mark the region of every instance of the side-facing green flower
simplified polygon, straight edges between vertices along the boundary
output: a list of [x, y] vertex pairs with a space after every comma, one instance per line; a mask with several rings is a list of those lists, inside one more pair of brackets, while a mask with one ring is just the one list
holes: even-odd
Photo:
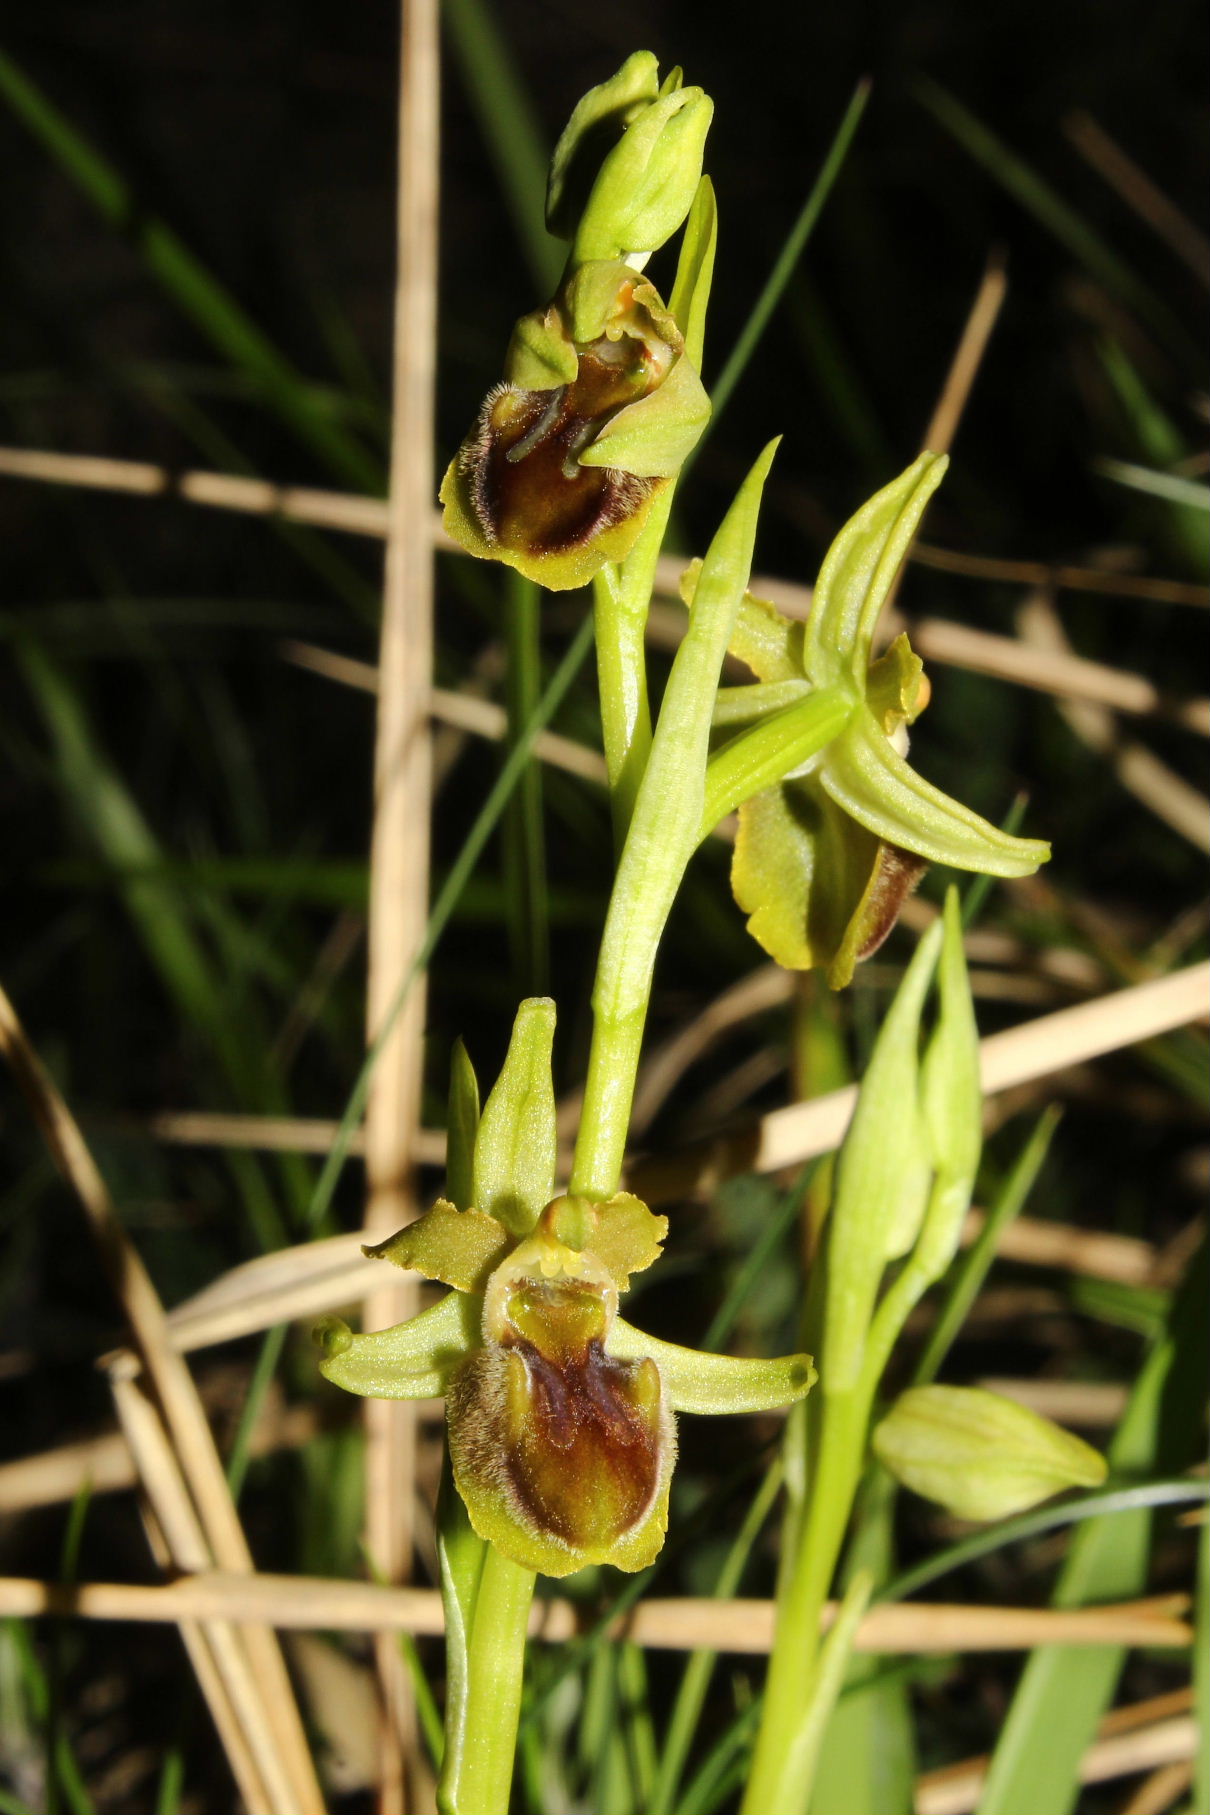
[[[455, 1288], [437, 1306], [391, 1329], [355, 1337], [339, 1319], [326, 1319], [315, 1332], [325, 1353], [320, 1369], [331, 1382], [361, 1395], [393, 1399], [445, 1395], [453, 1477], [476, 1533], [523, 1567], [560, 1577], [588, 1564], [611, 1563], [630, 1572], [648, 1566], [664, 1543], [670, 1478], [676, 1455], [675, 1412], [759, 1412], [803, 1398], [816, 1378], [809, 1357], [799, 1354], [771, 1360], [737, 1359], [678, 1347], [647, 1336], [618, 1317], [618, 1301], [634, 1274], [657, 1260], [668, 1222], [625, 1192], [599, 1204], [581, 1196], [554, 1196], [535, 1214], [553, 1171], [554, 1145], [545, 1141], [547, 1096], [533, 1085], [545, 1049], [547, 1078], [553, 1005], [537, 1002], [523, 1005], [503, 1079], [484, 1110], [485, 1139], [476, 1143], [475, 1186], [493, 1199], [493, 1213], [440, 1200], [422, 1218], [367, 1252]], [[512, 1182], [492, 1197], [493, 1166], [482, 1158], [492, 1146], [506, 1160], [493, 1173]]]
[[[867, 503], [841, 531], [824, 561], [806, 622], [790, 621], [768, 602], [746, 594], [729, 649], [758, 676], [755, 687], [722, 690], [716, 725], [752, 724], [772, 744], [775, 721], [792, 730], [794, 715], [829, 698], [842, 708], [842, 727], [820, 752], [770, 786], [741, 800], [731, 884], [754, 937], [777, 962], [792, 969], [824, 966], [835, 989], [850, 982], [856, 962], [873, 952], [892, 928], [905, 898], [930, 860], [998, 876], [1030, 875], [1050, 854], [1047, 843], [1009, 836], [923, 780], [906, 761], [907, 729], [928, 701], [928, 682], [906, 636], [900, 636], [878, 660], [871, 660], [876, 623], [929, 499], [945, 473], [946, 459], [927, 453]], [[691, 568], [684, 588], [691, 601], [695, 577]]]
[[441, 484], [446, 529], [470, 554], [503, 562], [552, 590], [583, 586], [608, 561], [622, 561], [639, 535], [654, 496], [676, 474], [709, 418], [709, 401], [686, 350], [683, 329], [640, 270], [647, 256], [682, 226], [695, 197], [712, 106], [700, 89], [682, 87], [678, 69], [660, 85], [655, 57], [638, 52], [610, 79], [580, 101], [551, 161], [547, 215], [552, 231], [574, 238], [564, 278], [552, 302], [518, 320], [506, 354], [503, 381], [490, 392]]

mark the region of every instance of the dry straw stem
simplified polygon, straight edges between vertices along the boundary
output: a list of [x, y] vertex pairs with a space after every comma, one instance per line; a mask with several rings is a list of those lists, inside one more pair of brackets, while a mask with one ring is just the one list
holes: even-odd
[[1007, 280], [1003, 254], [997, 251], [990, 256], [939, 397], [922, 442], [922, 450], [942, 453], [950, 451], [1007, 292]]
[[[1207, 1017], [1210, 1000], [1210, 961], [1105, 996], [1046, 1015], [983, 1039], [980, 1049], [983, 1093], [992, 1095]], [[711, 1142], [704, 1142], [664, 1159], [637, 1162], [630, 1171], [628, 1187], [652, 1204], [711, 1191], [723, 1179], [742, 1171], [771, 1172], [795, 1166], [839, 1146], [853, 1110], [857, 1087], [850, 1086], [810, 1101], [769, 1112], [752, 1129]]]
[[[368, 931], [367, 1038], [379, 1046], [366, 1112], [367, 1234], [379, 1240], [416, 1214], [415, 1137], [420, 1125], [425, 990], [415, 970], [428, 919], [431, 752], [428, 712], [433, 660], [433, 551], [431, 537], [436, 329], [440, 62], [436, 0], [402, 0], [398, 109], [398, 171], [390, 486], [379, 674]], [[414, 1410], [404, 1401], [366, 1401], [366, 1549], [372, 1568], [388, 1582], [401, 1582], [411, 1572], [416, 1430]], [[401, 1815], [405, 1804], [404, 1753], [413, 1724], [407, 1668], [396, 1644], [379, 1640], [376, 1658], [384, 1705], [378, 1793], [379, 1815]], [[407, 1279], [381, 1283], [367, 1306], [370, 1327], [392, 1326], [417, 1310], [417, 1284]]]
[[[1204, 796], [1138, 741], [1121, 737], [1112, 714], [1105, 706], [1069, 700], [1060, 702], [1058, 709], [1075, 735], [1109, 762], [1122, 786], [1164, 822], [1202, 851], [1210, 854], [1210, 808]], [[1032, 594], [1018, 609], [1016, 619], [1023, 643], [1051, 654], [1068, 654], [1068, 646], [1062, 624], [1048, 596], [1040, 592]]]
[[[1210, 961], [1070, 1007], [988, 1036], [980, 1042], [981, 1080], [986, 1097], [1143, 1040], [1147, 1040], [1210, 1016]], [[856, 1084], [808, 1102], [770, 1111], [749, 1131], [698, 1145], [664, 1160], [643, 1160], [630, 1169], [628, 1188], [649, 1203], [661, 1203], [711, 1189], [737, 1172], [777, 1172], [830, 1152], [841, 1143], [856, 1101]]]
[[[1097, 1739], [1085, 1753], [1080, 1766], [1081, 1783], [1106, 1781], [1140, 1771], [1167, 1770], [1193, 1758], [1198, 1741], [1197, 1724], [1191, 1713], [1192, 1691], [1181, 1689], [1115, 1710], [1100, 1723]], [[981, 1756], [922, 1775], [916, 1782], [915, 1815], [964, 1815], [978, 1807], [990, 1760]], [[1169, 1805], [1163, 1802], [1144, 1806], [1159, 1810]]]
[[975, 1383], [982, 1389], [1002, 1395], [1062, 1425], [1088, 1429], [1115, 1429], [1124, 1413], [1129, 1389], [1116, 1383], [1017, 1378], [987, 1377]]
[[1126, 203], [1182, 259], [1206, 287], [1210, 289], [1210, 241], [1156, 185], [1087, 112], [1077, 111], [1067, 117], [1063, 127], [1070, 142]]
[[[137, 1485], [140, 1476], [123, 1433], [112, 1431], [0, 1464], [0, 1515], [30, 1510], [35, 1507], [68, 1502], [86, 1485], [93, 1495], [122, 1491]], [[254, 1457], [308, 1444], [324, 1426], [314, 1406], [302, 1404], [284, 1407], [278, 1394], [255, 1425], [248, 1452]]]
[[[274, 1808], [287, 1806], [292, 1792], [288, 1770], [280, 1757], [258, 1682], [252, 1671], [244, 1633], [226, 1620], [181, 1621], [181, 1636], [216, 1725], [237, 1784], [252, 1815], [273, 1815]], [[138, 1377], [138, 1360], [128, 1352], [118, 1352], [108, 1363], [109, 1377], [121, 1428], [145, 1495], [145, 1523], [153, 1552], [161, 1567], [181, 1571], [207, 1570], [213, 1562], [177, 1462], [158, 1414]]]
[[[507, 714], [504, 708], [492, 701], [467, 693], [435, 688], [429, 694], [428, 708], [430, 716], [443, 724], [494, 741], [502, 741], [507, 731]], [[371, 664], [349, 658], [302, 641], [288, 640], [281, 647], [282, 656], [296, 665], [341, 684], [374, 694], [378, 693], [378, 669]], [[607, 769], [604, 759], [597, 751], [557, 733], [539, 732], [533, 742], [533, 755], [550, 764], [594, 783], [607, 784]]]
[[[0, 447], [0, 475], [148, 495], [174, 494], [196, 501], [385, 539], [389, 509], [385, 501], [206, 472], [173, 473], [146, 463]], [[1026, 649], [1015, 639], [978, 631], [948, 620], [923, 618], [910, 621], [912, 641], [924, 659], [981, 672], [1044, 692], [1103, 704], [1127, 713], [1158, 716], [1210, 736], [1210, 701], [1203, 698], [1168, 700], [1146, 677], [1069, 654], [1048, 656]], [[1109, 571], [972, 555], [916, 543], [908, 557], [919, 564], [977, 579], [1109, 594], [1204, 607], [1210, 604], [1210, 590], [1197, 584]], [[306, 659], [301, 645], [290, 645], [290, 658], [332, 679], [377, 692], [377, 671], [370, 665], [321, 651]], [[806, 616], [811, 588], [772, 576], [758, 575], [752, 580], [753, 591], [775, 602], [790, 615]], [[678, 598], [683, 558], [663, 556], [657, 572], [657, 587], [667, 597]], [[655, 613], [651, 640], [675, 645], [683, 628], [683, 615]], [[435, 543], [443, 552], [462, 554], [431, 520]], [[897, 614], [889, 614], [884, 629], [896, 633], [907, 625]]]
[[[163, 1309], [144, 1265], [120, 1224], [113, 1201], [67, 1105], [36, 1055], [5, 992], [0, 988], [0, 1047], [64, 1178], [77, 1194], [109, 1280], [128, 1322], [214, 1562], [224, 1570], [246, 1580], [254, 1566], [196, 1386], [169, 1333]], [[279, 1748], [288, 1769], [299, 1815], [322, 1815], [323, 1801], [286, 1670], [274, 1636], [268, 1628], [253, 1626], [245, 1636]]]
[[1148, 1775], [1121, 1809], [1121, 1815], [1161, 1815], [1181, 1798], [1192, 1782], [1193, 1764], [1191, 1759], [1160, 1766]]
[[[54, 1614], [92, 1619], [174, 1623], [182, 1620], [267, 1621], [279, 1629], [377, 1631], [437, 1635], [444, 1629], [438, 1590], [261, 1573], [249, 1578], [213, 1572], [190, 1575], [162, 1587], [95, 1582], [70, 1585], [25, 1578], [0, 1578], [0, 1615], [27, 1617]], [[857, 1649], [877, 1653], [934, 1653], [1026, 1650], [1040, 1644], [1145, 1646], [1184, 1651], [1193, 1642], [1186, 1595], [1174, 1595], [1081, 1609], [1064, 1610], [929, 1603], [887, 1604], [870, 1609], [858, 1632]], [[738, 1655], [762, 1655], [770, 1651], [776, 1606], [769, 1600], [648, 1599], [614, 1623], [609, 1631], [650, 1649], [692, 1650], [705, 1647]], [[536, 1601], [531, 1619], [532, 1636], [560, 1644], [582, 1633], [583, 1610], [567, 1600]], [[825, 1625], [835, 1616], [835, 1604], [828, 1604]]]

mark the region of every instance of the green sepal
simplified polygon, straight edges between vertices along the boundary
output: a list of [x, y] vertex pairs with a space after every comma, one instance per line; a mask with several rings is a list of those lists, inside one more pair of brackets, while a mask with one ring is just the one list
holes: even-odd
[[440, 1198], [425, 1214], [380, 1244], [363, 1246], [363, 1253], [369, 1258], [381, 1258], [462, 1291], [483, 1292], [488, 1277], [503, 1258], [512, 1244], [508, 1231], [495, 1218], [475, 1208], [460, 1209]]
[[925, 452], [900, 476], [869, 500], [841, 531], [826, 555], [815, 589], [806, 632], [804, 659], [808, 675], [819, 684], [848, 677], [863, 693], [875, 626], [928, 502], [943, 477], [948, 463], [946, 457]]
[[861, 825], [880, 838], [932, 861], [996, 876], [1017, 877], [1031, 874], [1050, 857], [1050, 846], [1043, 841], [1017, 838], [1000, 830], [920, 777], [890, 743], [867, 705], [860, 705], [845, 732], [837, 739], [820, 771], [820, 783], [832, 800]]
[[616, 412], [578, 456], [581, 467], [609, 467], [644, 477], [674, 477], [701, 435], [710, 415], [710, 402], [696, 371], [682, 354], [653, 392]]
[[525, 1000], [518, 1009], [504, 1066], [485, 1104], [476, 1137], [474, 1163], [474, 1205], [498, 1221], [514, 1237], [527, 1236], [553, 1194], [557, 1149], [557, 1134], [551, 1060], [556, 1014], [554, 1002], [547, 997]]
[[942, 927], [935, 923], [921, 940], [882, 1025], [869, 1062], [838, 1163], [836, 1186], [828, 1221], [826, 1308], [821, 1368], [826, 1392], [841, 1393], [854, 1387], [860, 1374], [867, 1332], [884, 1266], [893, 1253], [905, 1252], [925, 1212], [931, 1173], [930, 1158], [920, 1102], [918, 1047], [921, 1015], [942, 940]]
[[590, 194], [605, 149], [611, 148], [637, 113], [659, 97], [658, 59], [647, 50], [632, 53], [613, 77], [589, 90], [577, 103], [555, 147], [548, 173], [545, 212], [547, 230], [556, 237], [570, 239]]
[[537, 309], [519, 318], [514, 326], [505, 357], [504, 381], [526, 390], [552, 389], [573, 382], [578, 372], [579, 359], [573, 340], [568, 331], [563, 312], [555, 302], [544, 309]]
[[1008, 1517], [1070, 1487], [1096, 1488], [1104, 1481], [1108, 1468], [1104, 1457], [1085, 1442], [1023, 1405], [982, 1389], [934, 1385], [908, 1389], [873, 1432], [873, 1450], [897, 1481], [963, 1519], [985, 1521]]
[[650, 1359], [658, 1368], [671, 1409], [679, 1412], [718, 1415], [759, 1413], [791, 1404], [805, 1397], [818, 1377], [810, 1356], [801, 1353], [770, 1359], [738, 1358], [690, 1349], [655, 1339], [618, 1317], [613, 1323], [606, 1352], [624, 1360]]
[[336, 1317], [322, 1319], [315, 1327], [314, 1338], [324, 1352], [319, 1371], [334, 1384], [361, 1396], [390, 1399], [421, 1399], [445, 1394], [451, 1377], [469, 1349], [478, 1343], [483, 1300], [479, 1295], [453, 1291], [428, 1310], [400, 1324], [378, 1332], [354, 1335], [343, 1321]]
[[711, 289], [717, 244], [717, 207], [713, 187], [708, 176], [702, 175], [685, 226], [669, 308], [683, 338], [686, 356], [697, 371], [701, 371], [704, 346], [705, 318]]

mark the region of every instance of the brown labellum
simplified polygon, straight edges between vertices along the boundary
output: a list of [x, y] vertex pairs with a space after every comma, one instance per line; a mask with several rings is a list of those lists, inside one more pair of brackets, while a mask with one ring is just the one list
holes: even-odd
[[875, 870], [861, 908], [860, 943], [855, 954], [857, 961], [865, 960], [878, 950], [896, 924], [905, 901], [912, 894], [928, 867], [927, 860], [892, 843], [880, 840]]
[[601, 1289], [587, 1281], [522, 1279], [509, 1294], [503, 1339], [472, 1355], [460, 1371], [449, 1394], [450, 1451], [456, 1480], [477, 1530], [520, 1563], [559, 1576], [591, 1562], [617, 1562], [628, 1568], [639, 1568], [657, 1552], [663, 1535], [663, 1505], [675, 1449], [673, 1421], [665, 1406], [659, 1372], [651, 1360], [621, 1361], [604, 1352], [607, 1308]]
[[503, 384], [488, 394], [474, 432], [459, 455], [459, 471], [484, 539], [491, 547], [523, 551], [531, 556], [558, 555], [589, 543], [642, 510], [662, 481], [611, 468], [579, 466], [578, 456], [617, 411], [647, 394], [659, 380], [654, 364], [643, 356], [642, 345], [628, 338], [619, 343], [604, 341], [581, 353], [576, 381], [553, 390], [529, 391]]

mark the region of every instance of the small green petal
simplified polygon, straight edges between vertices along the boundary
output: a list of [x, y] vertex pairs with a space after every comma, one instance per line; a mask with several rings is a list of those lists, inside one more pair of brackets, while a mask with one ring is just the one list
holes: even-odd
[[1007, 877], [1028, 876], [1050, 857], [1050, 846], [1043, 841], [1020, 839], [1001, 831], [921, 778], [896, 751], [880, 729], [869, 707], [859, 707], [848, 729], [831, 745], [819, 779], [830, 798], [876, 836], [933, 861], [972, 871]]
[[668, 1218], [654, 1214], [641, 1200], [629, 1193], [620, 1193], [603, 1203], [572, 1195], [557, 1199], [544, 1211], [541, 1226], [567, 1247], [588, 1254], [603, 1268], [619, 1292], [628, 1291], [631, 1274], [647, 1269], [658, 1259], [668, 1232]]
[[922, 661], [911, 649], [907, 634], [903, 633], [896, 638], [880, 658], [871, 664], [867, 675], [866, 702], [884, 733], [890, 735], [902, 725], [913, 723], [927, 699], [929, 689], [924, 677]]
[[805, 625], [785, 616], [770, 602], [746, 591], [738, 613], [729, 646], [729, 654], [747, 665], [760, 681], [773, 682], [793, 678], [806, 679], [803, 657]]
[[799, 1354], [770, 1359], [736, 1358], [673, 1345], [653, 1338], [617, 1317], [608, 1341], [607, 1352], [621, 1360], [651, 1359], [658, 1369], [671, 1409], [696, 1414], [741, 1414], [768, 1411], [803, 1399], [817, 1378], [810, 1356]]
[[463, 1291], [483, 1291], [488, 1277], [512, 1245], [509, 1233], [495, 1218], [475, 1208], [460, 1210], [446, 1200], [439, 1200], [428, 1212], [380, 1244], [363, 1246], [363, 1253], [369, 1258], [381, 1258]]
[[478, 1344], [483, 1299], [475, 1294], [451, 1292], [432, 1308], [390, 1329], [354, 1336], [339, 1319], [324, 1319], [314, 1333], [325, 1353], [319, 1371], [334, 1384], [361, 1396], [392, 1399], [420, 1399], [445, 1394], [452, 1374], [469, 1350]]

